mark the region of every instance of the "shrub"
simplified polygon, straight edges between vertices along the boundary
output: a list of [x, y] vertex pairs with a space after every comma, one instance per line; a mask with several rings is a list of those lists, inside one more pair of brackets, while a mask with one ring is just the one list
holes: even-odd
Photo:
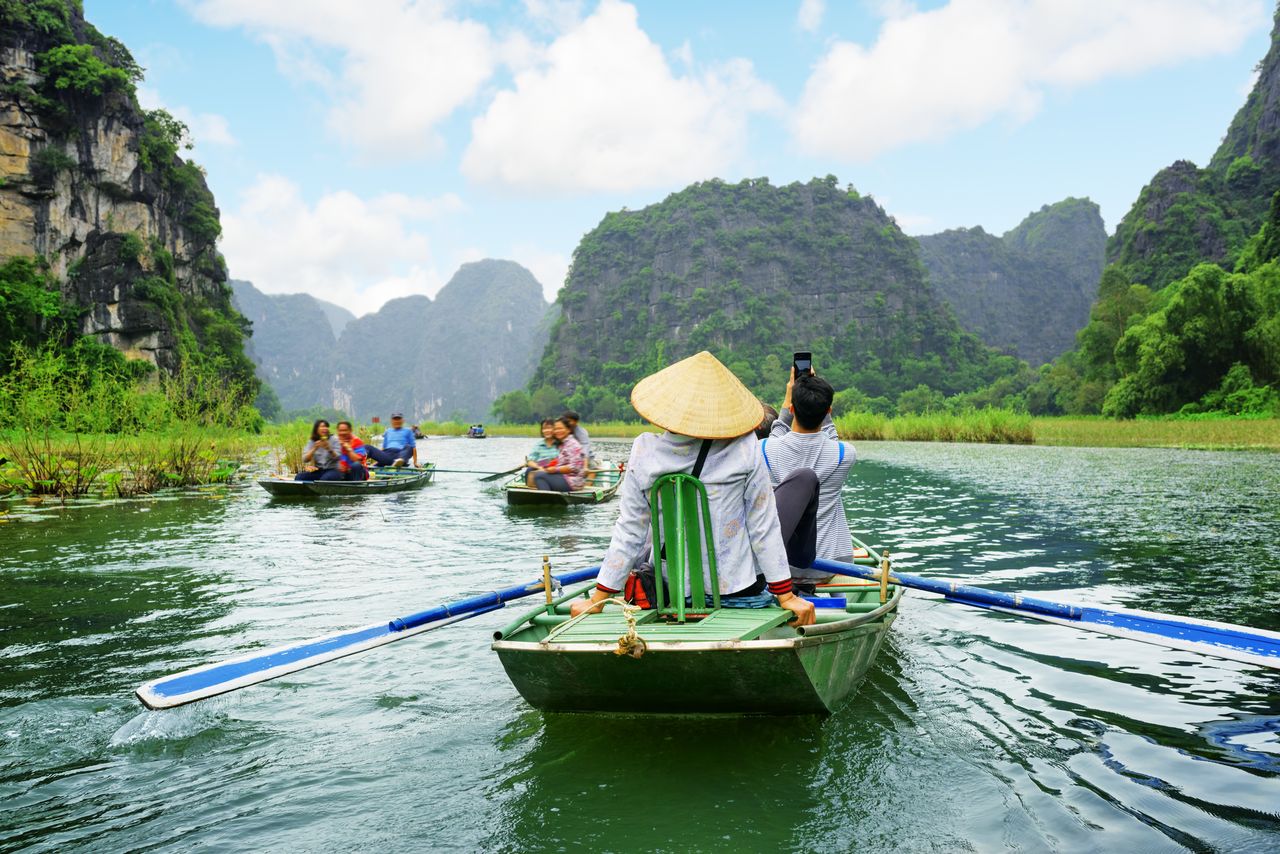
[[29, 167], [31, 176], [38, 184], [47, 186], [53, 183], [57, 175], [64, 171], [68, 171], [77, 166], [77, 161], [67, 154], [65, 150], [55, 145], [48, 145], [36, 151], [31, 157]]
[[119, 251], [119, 256], [121, 261], [128, 262], [135, 262], [140, 258], [145, 248], [142, 240], [137, 233], [133, 232], [123, 234]]
[[37, 57], [37, 68], [54, 90], [82, 96], [100, 97], [112, 91], [127, 91], [132, 89], [132, 80], [126, 70], [110, 66], [97, 56], [92, 46], [85, 44], [62, 44], [47, 51]]

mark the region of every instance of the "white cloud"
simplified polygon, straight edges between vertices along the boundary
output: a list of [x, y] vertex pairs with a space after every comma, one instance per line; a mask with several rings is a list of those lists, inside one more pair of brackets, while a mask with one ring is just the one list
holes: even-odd
[[825, 0], [802, 0], [797, 15], [797, 26], [803, 31], [812, 33], [818, 31], [825, 13]]
[[888, 16], [871, 48], [843, 41], [834, 42], [812, 72], [793, 120], [793, 131], [802, 148], [811, 153], [861, 161], [912, 142], [940, 139], [1002, 117], [1024, 122], [1037, 112], [1048, 89], [1074, 87], [1233, 50], [1253, 31], [1268, 24], [1266, 5], [1258, 0], [953, 0], [945, 6], [924, 12], [900, 3], [882, 7]]
[[416, 224], [463, 208], [461, 200], [452, 194], [432, 199], [389, 193], [366, 199], [348, 191], [331, 192], [309, 205], [296, 184], [278, 175], [261, 175], [243, 195], [238, 209], [222, 215], [223, 235], [221, 246], [232, 277], [249, 280], [268, 294], [305, 292], [343, 306], [359, 315], [375, 310], [389, 299], [414, 294], [433, 296], [445, 284], [434, 264], [430, 241]]
[[515, 74], [514, 88], [498, 92], [484, 114], [472, 121], [472, 139], [461, 164], [464, 174], [477, 181], [526, 190], [620, 190], [671, 185], [714, 176], [740, 158], [744, 147], [748, 117], [754, 112], [775, 109], [781, 104], [774, 90], [757, 79], [750, 63], [740, 58], [696, 74], [674, 75], [662, 51], [638, 26], [636, 8], [618, 0], [603, 0], [593, 14], [548, 46], [543, 63]]
[[525, 13], [536, 24], [556, 32], [564, 32], [578, 24], [582, 17], [583, 3], [579, 0], [524, 0]]
[[146, 87], [138, 87], [137, 94], [139, 104], [145, 109], [164, 109], [188, 126], [189, 133], [187, 141], [197, 146], [234, 146], [239, 143], [232, 134], [227, 120], [224, 116], [214, 113], [198, 113], [184, 106], [170, 106], [164, 103], [158, 92]]
[[374, 154], [414, 156], [442, 145], [436, 126], [473, 97], [495, 69], [499, 51], [483, 23], [450, 16], [447, 3], [430, 0], [271, 0], [188, 0], [197, 18], [207, 24], [224, 27], [242, 26], [271, 46], [281, 70], [296, 79], [324, 87], [331, 98], [328, 116], [329, 128], [339, 137]]

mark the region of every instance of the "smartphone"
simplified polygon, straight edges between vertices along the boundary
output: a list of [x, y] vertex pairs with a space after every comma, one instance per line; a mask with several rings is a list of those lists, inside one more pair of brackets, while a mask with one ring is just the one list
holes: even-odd
[[809, 374], [812, 368], [812, 352], [795, 352], [793, 355], [793, 366], [796, 378]]

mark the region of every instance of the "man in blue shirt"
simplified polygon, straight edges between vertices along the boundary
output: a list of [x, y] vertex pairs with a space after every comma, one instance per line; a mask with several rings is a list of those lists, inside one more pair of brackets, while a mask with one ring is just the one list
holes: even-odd
[[404, 467], [411, 460], [414, 467], [418, 465], [416, 443], [413, 430], [404, 426], [402, 413], [391, 414], [391, 426], [383, 433], [382, 449], [367, 446], [369, 457], [383, 466]]

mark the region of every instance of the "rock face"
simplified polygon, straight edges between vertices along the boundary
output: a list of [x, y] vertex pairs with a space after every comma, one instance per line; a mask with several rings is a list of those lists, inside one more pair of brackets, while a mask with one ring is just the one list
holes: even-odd
[[1257, 82], [1233, 120], [1225, 138], [1205, 169], [1183, 159], [1160, 171], [1144, 189], [1107, 244], [1106, 262], [1116, 265], [1129, 282], [1140, 283], [1157, 290], [1182, 277], [1197, 263], [1208, 262], [1231, 267], [1248, 238], [1258, 231], [1267, 215], [1272, 197], [1280, 188], [1280, 19], [1278, 15], [1268, 53], [1261, 62]]
[[1030, 214], [1021, 224], [1001, 237], [988, 234], [981, 227], [951, 230], [917, 239], [932, 283], [953, 308], [964, 327], [978, 334], [987, 344], [1008, 351], [1037, 367], [1073, 347], [1076, 331], [1086, 324], [1102, 270], [1107, 234], [1097, 205], [1086, 199], [1070, 198]]
[[[219, 231], [216, 208], [198, 167], [175, 156], [173, 147], [147, 147], [148, 117], [137, 105], [132, 84], [141, 74], [121, 43], [105, 38], [83, 19], [79, 3], [43, 1], [0, 8], [0, 262], [19, 255], [43, 257], [67, 301], [81, 307], [80, 331], [168, 371], [176, 368], [184, 354], [216, 349], [231, 362], [245, 362], [238, 337], [243, 321], [230, 306], [224, 265], [215, 244]], [[108, 75], [97, 85], [55, 87], [42, 69], [54, 50], [69, 47], [82, 49], [81, 62], [96, 62]], [[168, 155], [153, 163], [147, 158], [159, 150]]]
[[965, 333], [930, 286], [916, 245], [874, 201], [827, 178], [777, 188], [762, 178], [731, 185], [717, 180], [696, 184], [644, 210], [611, 213], [579, 243], [559, 304], [562, 310], [532, 386], [551, 384], [564, 394], [590, 399], [583, 389], [600, 388], [607, 399], [626, 400], [631, 385], [647, 372], [703, 349], [710, 349], [755, 391], [772, 398], [785, 381], [783, 373], [794, 349], [812, 349], [818, 369], [839, 388], [853, 385], [868, 395], [893, 395], [922, 383], [946, 392], [966, 391], [989, 366], [991, 355], [974, 336]]
[[274, 387], [285, 409], [334, 407], [361, 419], [403, 411], [409, 421], [444, 420], [456, 414], [466, 420], [484, 420], [495, 397], [525, 385], [546, 341], [548, 308], [541, 286], [527, 269], [512, 261], [486, 260], [463, 265], [433, 300], [419, 295], [389, 301], [377, 312], [353, 320], [345, 310], [307, 295], [265, 295], [246, 282], [233, 282], [237, 303], [253, 323], [253, 351], [261, 377]]

